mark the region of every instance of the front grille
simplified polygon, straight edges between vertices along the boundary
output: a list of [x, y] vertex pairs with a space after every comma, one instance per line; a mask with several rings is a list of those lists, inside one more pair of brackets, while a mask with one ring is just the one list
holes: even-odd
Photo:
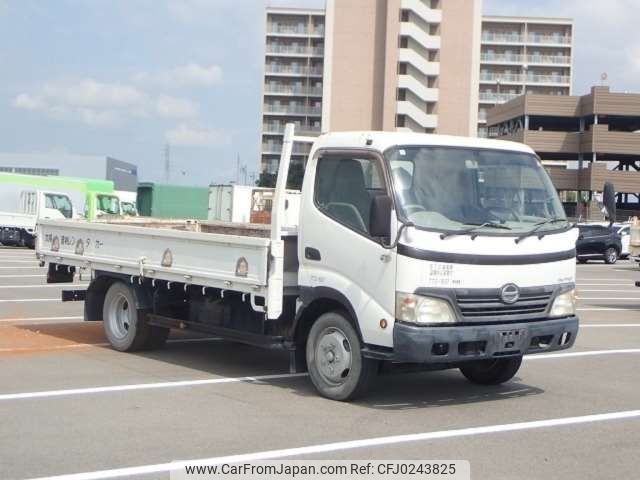
[[456, 298], [458, 306], [462, 315], [466, 319], [481, 319], [487, 317], [500, 317], [513, 316], [519, 319], [534, 318], [539, 317], [546, 312], [552, 297], [553, 291], [541, 288], [542, 289], [521, 290], [519, 300], [512, 304], [505, 304], [500, 298], [500, 294], [498, 290], [481, 292], [477, 291], [460, 291], [456, 292]]

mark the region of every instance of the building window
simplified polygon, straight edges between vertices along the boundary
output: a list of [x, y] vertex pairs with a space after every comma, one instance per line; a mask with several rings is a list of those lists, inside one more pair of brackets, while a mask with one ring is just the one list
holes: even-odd
[[405, 116], [403, 115], [397, 115], [396, 120], [396, 127], [405, 127]]
[[59, 176], [59, 169], [43, 168], [12, 167], [0, 166], [0, 172], [19, 174], [33, 175], [44, 176]]

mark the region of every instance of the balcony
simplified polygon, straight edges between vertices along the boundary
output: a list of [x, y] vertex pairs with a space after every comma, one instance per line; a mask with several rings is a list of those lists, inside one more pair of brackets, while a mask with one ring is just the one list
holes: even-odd
[[323, 91], [322, 87], [305, 87], [285, 85], [265, 85], [264, 90], [265, 94], [275, 95], [296, 96], [313, 96], [322, 97], [322, 93]]
[[276, 24], [272, 23], [267, 26], [267, 35], [292, 36], [297, 36], [306, 37], [311, 36], [324, 37], [324, 27], [320, 26], [310, 29], [306, 23], [294, 24]]
[[496, 43], [517, 44], [521, 44], [525, 42], [525, 36], [515, 33], [503, 33], [483, 32], [482, 37], [482, 43]]
[[275, 64], [266, 64], [265, 73], [269, 75], [298, 76], [307, 76], [322, 77], [323, 73], [322, 67], [313, 67], [299, 66]]
[[526, 55], [526, 63], [533, 65], [562, 65], [571, 66], [571, 57], [567, 56], [559, 55], [532, 55]]
[[485, 53], [481, 53], [481, 63], [487, 63], [510, 64], [520, 64], [524, 63], [525, 59], [525, 55], [515, 54], [503, 54]]
[[527, 38], [527, 43], [531, 44], [548, 45], [571, 45], [571, 40], [572, 40], [570, 36], [556, 35], [537, 34], [529, 34]]
[[490, 92], [480, 92], [479, 98], [480, 102], [489, 103], [504, 103], [520, 96], [522, 94], [512, 93], [503, 93], [499, 94]]
[[498, 83], [496, 82], [505, 83], [523, 83], [526, 77], [520, 74], [495, 73], [481, 72], [480, 77], [480, 82], [491, 83]]
[[522, 76], [525, 78], [522, 80], [529, 84], [541, 84], [564, 85], [570, 85], [571, 81], [571, 76], [553, 75], [530, 75]]
[[[282, 150], [282, 142], [262, 142], [262, 154], [281, 154]], [[295, 144], [292, 149], [292, 154], [303, 155], [307, 155], [310, 151], [310, 145], [303, 145]]]
[[[305, 125], [296, 124], [295, 131], [296, 135], [315, 136], [319, 135], [321, 131], [320, 127]], [[285, 129], [285, 125], [277, 123], [264, 123], [263, 126], [263, 134], [283, 134]]]
[[268, 104], [263, 106], [263, 114], [275, 115], [310, 116], [321, 116], [322, 112], [322, 107], [309, 107], [293, 105], [270, 105]]
[[288, 45], [268, 44], [265, 52], [269, 55], [294, 56], [313, 56], [322, 57], [324, 54], [324, 48], [320, 47], [310, 47], [294, 45]]

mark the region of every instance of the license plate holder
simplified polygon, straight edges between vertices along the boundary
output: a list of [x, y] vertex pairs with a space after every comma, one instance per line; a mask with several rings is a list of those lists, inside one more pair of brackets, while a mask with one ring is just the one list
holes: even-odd
[[502, 351], [521, 350], [521, 347], [525, 339], [526, 330], [522, 329], [511, 329], [509, 330], [502, 330], [497, 332], [498, 342], [498, 349]]

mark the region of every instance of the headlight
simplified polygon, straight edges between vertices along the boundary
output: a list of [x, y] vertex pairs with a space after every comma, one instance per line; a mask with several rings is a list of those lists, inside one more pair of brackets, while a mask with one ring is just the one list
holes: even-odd
[[575, 290], [573, 289], [568, 291], [564, 292], [557, 296], [553, 303], [549, 316], [552, 317], [562, 317], [575, 315], [576, 302], [575, 295]]
[[445, 323], [452, 323], [456, 321], [455, 315], [448, 301], [442, 299], [398, 292], [396, 294], [396, 319], [402, 321], [420, 324]]

